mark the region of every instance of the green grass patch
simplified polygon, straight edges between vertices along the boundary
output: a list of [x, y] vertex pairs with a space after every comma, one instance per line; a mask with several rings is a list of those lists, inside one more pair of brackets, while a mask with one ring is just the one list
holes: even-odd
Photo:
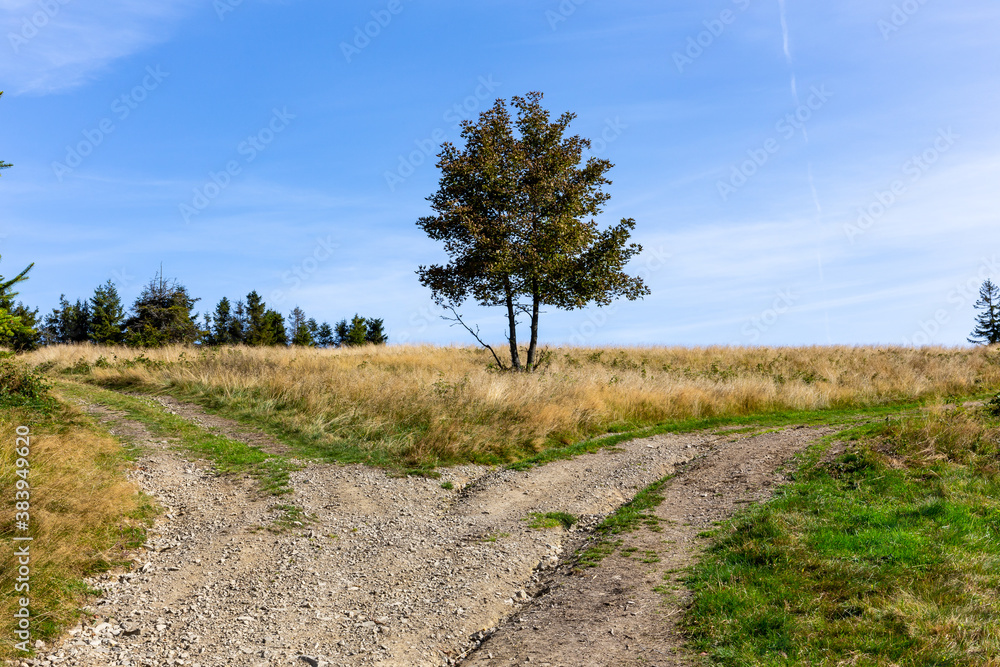
[[533, 513], [525, 520], [529, 521], [529, 528], [536, 529], [546, 529], [560, 527], [569, 530], [579, 520], [574, 515], [563, 512], [550, 512], [546, 513]]
[[211, 461], [221, 474], [249, 474], [258, 480], [263, 491], [272, 495], [290, 494], [289, 473], [297, 468], [284, 457], [268, 453], [244, 443], [209, 432], [183, 418], [165, 411], [162, 406], [150, 399], [128, 395], [88, 385], [60, 381], [58, 385], [61, 392], [70, 397], [80, 399], [124, 412], [129, 418], [141, 423], [156, 437], [176, 439], [179, 448]]
[[656, 531], [662, 530], [659, 525], [660, 519], [650, 512], [662, 503], [663, 499], [662, 491], [667, 483], [675, 475], [670, 475], [649, 485], [641, 491], [630, 501], [621, 506], [598, 525], [596, 532], [603, 535], [616, 535], [633, 531], [642, 525]]
[[[631, 532], [643, 526], [657, 532], [661, 531], [661, 520], [651, 511], [663, 502], [664, 497], [662, 492], [667, 483], [677, 474], [675, 473], [652, 483], [641, 491], [630, 501], [622, 505], [614, 512], [606, 517], [594, 530], [595, 540], [577, 556], [575, 567], [581, 569], [598, 566], [604, 558], [614, 553], [617, 548], [623, 544], [622, 540], [615, 540], [611, 537]], [[630, 558], [638, 550], [630, 547], [622, 551], [622, 555]]]
[[510, 536], [510, 534], [506, 532], [490, 532], [481, 538], [480, 542], [487, 543], [496, 543], [500, 539], [505, 538]]
[[827, 461], [820, 446], [803, 459], [793, 479], [771, 502], [750, 508], [719, 530], [712, 547], [686, 580], [694, 595], [683, 622], [694, 650], [705, 653], [718, 665], [986, 665], [1000, 658], [1000, 476], [1000, 425], [994, 417], [957, 408], [860, 425], [837, 436], [849, 442], [846, 452]]
[[575, 564], [575, 569], [584, 569], [598, 566], [602, 560], [615, 552], [615, 550], [623, 544], [623, 540], [598, 539], [578, 554]]

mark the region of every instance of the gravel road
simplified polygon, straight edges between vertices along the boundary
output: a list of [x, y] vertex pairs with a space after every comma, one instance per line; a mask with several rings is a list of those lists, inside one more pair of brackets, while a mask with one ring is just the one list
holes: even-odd
[[[704, 433], [658, 436], [523, 472], [468, 466], [444, 469], [440, 480], [391, 476], [381, 469], [308, 463], [292, 474], [293, 493], [279, 499], [261, 494], [252, 479], [216, 475], [208, 462], [186, 459], [169, 440], [153, 438], [142, 425], [94, 404], [86, 408], [116, 433], [136, 441], [145, 451], [130, 474], [136, 485], [166, 507], [130, 572], [104, 575], [91, 582], [105, 594], [89, 608], [96, 617], [21, 665], [144, 666], [397, 665], [411, 667], [461, 664], [652, 665], [691, 664], [672, 625], [685, 601], [682, 588], [666, 596], [652, 588], [678, 585], [669, 572], [688, 565], [702, 547], [697, 533], [743, 504], [766, 496], [783, 462], [822, 435], [813, 429], [794, 429], [753, 437]], [[576, 574], [564, 561], [588, 541], [590, 528], [645, 486], [677, 470], [657, 511], [665, 531], [640, 530], [624, 538], [637, 551], [611, 556], [599, 567]], [[159, 399], [167, 409], [209, 429], [275, 452], [288, 449], [266, 436], [172, 399]], [[530, 529], [526, 519], [534, 512], [569, 512], [582, 520], [573, 528]], [[311, 519], [275, 533], [285, 503], [304, 509]]]

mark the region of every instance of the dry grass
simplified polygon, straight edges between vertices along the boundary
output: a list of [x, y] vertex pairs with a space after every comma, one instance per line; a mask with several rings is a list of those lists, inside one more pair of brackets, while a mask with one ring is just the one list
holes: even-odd
[[181, 347], [147, 350], [56, 345], [30, 354], [25, 359], [49, 372], [74, 372], [97, 384], [183, 393], [231, 414], [264, 424], [342, 459], [349, 450], [373, 462], [402, 460], [411, 465], [432, 465], [467, 460], [494, 461], [511, 459], [553, 444], [567, 443], [611, 430], [689, 418], [746, 415], [779, 411], [858, 407], [955, 395], [967, 395], [1000, 388], [1000, 355], [992, 348], [809, 347], [805, 348], [556, 348], [540, 373], [504, 374], [491, 371], [487, 352], [463, 347], [401, 346], [329, 350], [244, 347], [205, 351]]
[[[4, 639], [0, 644], [0, 658], [14, 655], [13, 615], [21, 596], [31, 599], [31, 640], [49, 637], [79, 617], [79, 605], [89, 591], [80, 578], [107, 568], [124, 557], [124, 549], [142, 542], [143, 526], [141, 519], [153, 510], [121, 473], [126, 463], [120, 443], [96, 429], [76, 410], [63, 405], [53, 415], [20, 408], [5, 411], [0, 417], [0, 535], [4, 536], [0, 553], [0, 623]], [[30, 485], [30, 591], [27, 595], [13, 591], [19, 565], [14, 556], [15, 543], [8, 538], [26, 533], [15, 529], [15, 483], [20, 479], [16, 473], [15, 431], [19, 425], [31, 429], [28, 481]]]

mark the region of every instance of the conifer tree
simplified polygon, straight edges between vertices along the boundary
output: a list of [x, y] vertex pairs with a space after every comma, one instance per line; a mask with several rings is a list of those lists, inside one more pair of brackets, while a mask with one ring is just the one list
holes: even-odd
[[89, 337], [94, 343], [107, 345], [116, 344], [124, 343], [124, 335], [125, 311], [114, 283], [109, 279], [105, 284], [97, 287], [89, 303]]
[[69, 308], [67, 320], [67, 342], [76, 343], [88, 342], [90, 338], [90, 323], [91, 315], [89, 301], [77, 299], [77, 301]]
[[90, 303], [81, 299], [77, 299], [75, 304], [63, 303], [63, 326], [65, 330], [66, 343], [86, 343], [90, 338]]
[[288, 345], [288, 338], [285, 329], [285, 325], [283, 316], [274, 310], [268, 309], [265, 313], [262, 319], [261, 330], [257, 345], [267, 346]]
[[161, 270], [144, 288], [133, 304], [132, 313], [126, 322], [126, 344], [138, 347], [155, 347], [175, 343], [191, 343], [198, 339], [200, 332], [196, 323], [197, 314], [192, 314], [191, 310], [198, 299], [189, 296], [186, 288], [175, 280], [164, 280]]
[[330, 347], [334, 345], [336, 340], [333, 330], [328, 322], [324, 322], [318, 327], [315, 339], [317, 344], [321, 347]]
[[247, 295], [246, 304], [246, 323], [245, 342], [250, 345], [267, 345], [272, 343], [265, 342], [264, 319], [267, 310], [266, 305], [258, 293], [255, 290]]
[[296, 305], [289, 315], [289, 321], [288, 330], [292, 345], [303, 346], [313, 346], [314, 342], [305, 313]]
[[356, 314], [352, 319], [347, 333], [346, 344], [349, 346], [359, 346], [364, 345], [367, 341], [367, 324], [365, 319]]
[[247, 319], [245, 304], [242, 300], [238, 300], [233, 308], [228, 337], [233, 345], [246, 343]]
[[88, 342], [90, 335], [90, 311], [89, 302], [78, 299], [75, 303], [70, 303], [63, 293], [60, 297], [58, 308], [54, 308], [45, 318], [42, 332], [45, 344], [70, 343]]
[[20, 327], [13, 332], [13, 336], [8, 339], [5, 344], [10, 346], [16, 352], [32, 351], [38, 348], [42, 341], [42, 335], [38, 316], [39, 308], [30, 309], [19, 301], [13, 308], [7, 309], [11, 316], [20, 320]]
[[343, 319], [334, 325], [334, 345], [339, 348], [348, 344], [348, 342], [350, 327], [346, 319]]
[[64, 309], [69, 306], [64, 294], [60, 294], [59, 307], [55, 308], [45, 316], [43, 323], [42, 332], [43, 344], [48, 345], [53, 345], [67, 342], [66, 337], [63, 313]]
[[379, 318], [369, 318], [365, 320], [366, 327], [365, 340], [367, 343], [380, 345], [388, 343], [388, 337], [385, 333], [383, 320]]
[[227, 297], [222, 297], [211, 317], [211, 325], [209, 337], [209, 344], [214, 345], [230, 345], [234, 343], [233, 338], [233, 318], [230, 303]]
[[19, 317], [10, 312], [13, 305], [13, 299], [18, 293], [10, 289], [15, 285], [27, 279], [28, 275], [34, 264], [32, 263], [12, 279], [5, 280], [0, 274], [0, 345], [8, 345], [13, 338], [31, 335], [25, 324]]
[[976, 309], [982, 311], [976, 318], [976, 326], [971, 337], [967, 339], [972, 343], [979, 344], [991, 345], [1000, 343], [1000, 289], [988, 278], [981, 287], [979, 300], [975, 304]]

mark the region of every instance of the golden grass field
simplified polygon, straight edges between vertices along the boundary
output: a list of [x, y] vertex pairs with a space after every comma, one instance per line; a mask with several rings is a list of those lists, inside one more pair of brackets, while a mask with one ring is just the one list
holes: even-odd
[[[535, 373], [509, 374], [489, 370], [489, 354], [470, 347], [397, 346], [344, 349], [254, 348], [201, 349], [180, 346], [151, 350], [83, 345], [47, 347], [18, 358], [57, 380], [81, 381], [116, 388], [177, 394], [265, 428], [295, 443], [299, 453], [330, 459], [363, 461], [395, 467], [427, 467], [466, 461], [500, 463], [604, 433], [695, 418], [736, 417], [779, 412], [862, 408], [920, 401], [940, 406], [946, 399], [1000, 391], [1000, 350], [994, 348], [809, 347], [805, 348], [557, 348], [548, 352], [548, 362]], [[127, 450], [62, 398], [50, 411], [16, 407], [0, 411], [0, 491], [11, 500], [15, 486], [15, 427], [27, 423], [34, 434], [31, 458], [33, 637], [50, 637], [72, 624], [88, 591], [81, 578], [107, 567], [143, 540], [142, 522], [156, 511], [124, 477]], [[932, 410], [911, 456], [938, 458], [941, 451], [960, 461], [978, 432], [939, 417], [952, 413]], [[12, 592], [16, 566], [10, 541], [0, 552], [0, 588]], [[17, 595], [0, 595], [0, 626], [10, 638]], [[0, 534], [14, 534], [12, 500], [0, 510]], [[0, 657], [14, 656], [12, 642], [0, 642]]]
[[512, 459], [551, 445], [565, 444], [605, 432], [692, 418], [740, 416], [761, 413], [863, 407], [975, 394], [1000, 389], [1000, 352], [993, 348], [803, 347], [798, 348], [702, 347], [557, 348], [548, 351], [548, 363], [535, 373], [504, 374], [489, 369], [489, 354], [472, 347], [400, 346], [335, 349], [241, 347], [203, 350], [178, 346], [152, 350], [82, 346], [49, 346], [21, 358], [49, 373], [74, 373], [82, 380], [110, 386], [179, 393], [227, 413], [263, 425], [327, 452], [353, 451], [371, 462], [403, 461], [406, 465], [429, 466], [464, 461], [498, 462]]

